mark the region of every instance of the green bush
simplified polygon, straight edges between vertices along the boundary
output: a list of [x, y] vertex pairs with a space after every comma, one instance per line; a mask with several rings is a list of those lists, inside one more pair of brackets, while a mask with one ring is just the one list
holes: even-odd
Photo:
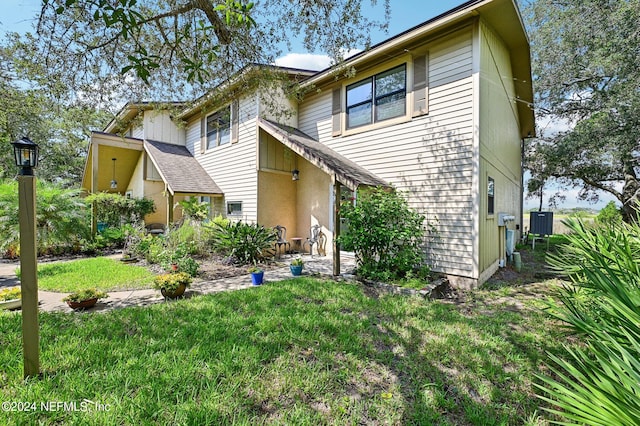
[[85, 201], [89, 207], [95, 204], [96, 221], [105, 223], [111, 227], [119, 227], [123, 224], [130, 223], [137, 223], [143, 220], [145, 215], [155, 212], [154, 201], [146, 198], [128, 198], [119, 194], [102, 192], [91, 194], [86, 197]]
[[356, 206], [349, 202], [344, 202], [341, 207], [341, 216], [349, 222], [348, 231], [339, 236], [339, 243], [344, 249], [354, 251], [358, 265], [358, 274], [368, 278], [381, 280], [402, 279], [409, 273], [421, 268], [425, 261], [423, 246], [425, 233], [424, 228], [425, 218], [410, 209], [406, 200], [397, 191], [390, 191], [383, 188], [359, 190]]
[[567, 236], [568, 244], [561, 246], [559, 254], [548, 256], [549, 263], [571, 280], [572, 285], [564, 285], [558, 295], [559, 302], [549, 307], [551, 313], [566, 324], [570, 332], [578, 334], [585, 342], [584, 346], [576, 349], [566, 348], [567, 355], [563, 358], [549, 354], [551, 361], [549, 367], [554, 376], [538, 376], [542, 381], [539, 397], [560, 409], [550, 408], [546, 409], [578, 424], [597, 425], [634, 425], [640, 417], [640, 396], [638, 386], [640, 375], [640, 226], [621, 222], [597, 226], [585, 226], [581, 221], [567, 220], [565, 224], [572, 232]]
[[264, 256], [265, 251], [272, 248], [276, 240], [276, 236], [273, 230], [257, 224], [249, 224], [239, 221], [237, 222], [228, 222], [222, 225], [213, 221], [211, 225], [211, 239], [214, 250], [222, 254], [230, 257], [235, 263], [244, 264], [250, 264], [259, 262]]
[[621, 211], [616, 206], [614, 201], [610, 201], [598, 214], [596, 217], [596, 221], [601, 224], [610, 225], [619, 223], [623, 220]]
[[190, 255], [189, 243], [183, 242], [172, 248], [167, 247], [160, 253], [159, 257], [160, 263], [165, 270], [172, 270], [175, 264], [177, 271], [186, 273], [192, 276], [196, 276], [200, 265]]
[[[39, 180], [36, 189], [36, 226], [38, 250], [38, 254], [60, 254], [78, 250], [82, 240], [88, 238], [90, 233], [88, 213], [77, 189], [67, 189]], [[18, 184], [14, 181], [0, 184], [0, 250], [9, 257], [19, 256], [19, 221]]]

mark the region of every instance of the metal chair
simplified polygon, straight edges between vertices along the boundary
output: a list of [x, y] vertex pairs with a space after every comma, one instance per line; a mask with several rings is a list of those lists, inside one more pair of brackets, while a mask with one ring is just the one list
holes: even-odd
[[291, 249], [291, 245], [286, 239], [286, 227], [279, 225], [275, 225], [274, 229], [276, 233], [276, 242], [273, 244], [276, 248], [276, 253], [279, 253], [282, 246], [284, 246], [286, 251], [288, 245], [289, 247], [289, 252]]
[[310, 245], [309, 246], [309, 252], [310, 256], [313, 256], [312, 252], [314, 243], [315, 244], [319, 244], [318, 243], [320, 239], [321, 230], [321, 226], [319, 225], [313, 225], [310, 229], [310, 235], [303, 244], [303, 249], [306, 244]]

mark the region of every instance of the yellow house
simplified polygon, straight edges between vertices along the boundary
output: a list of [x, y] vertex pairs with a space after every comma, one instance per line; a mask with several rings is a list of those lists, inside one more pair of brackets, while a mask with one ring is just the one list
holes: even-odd
[[[332, 69], [316, 72], [294, 69], [281, 69], [306, 95], [301, 99], [288, 99], [277, 89], [238, 90], [230, 83], [172, 116], [147, 104], [129, 104], [103, 133], [93, 133], [83, 184], [88, 191], [109, 190], [154, 198], [158, 212], [146, 221], [169, 223], [181, 214], [172, 210], [177, 197], [202, 196], [211, 201], [212, 213], [270, 226], [284, 225], [289, 237], [307, 238], [312, 225], [319, 225], [327, 239], [328, 254], [340, 223], [335, 206], [362, 185], [391, 185], [409, 194], [410, 205], [426, 216], [435, 229], [424, 245], [432, 268], [448, 275], [452, 282], [464, 288], [481, 284], [505, 262], [505, 234], [512, 229], [517, 239], [522, 225], [522, 140], [535, 134], [529, 44], [517, 6], [513, 0], [470, 1], [352, 57], [343, 64], [350, 73], [337, 73]], [[209, 97], [227, 92], [226, 101], [206, 102]], [[274, 103], [292, 113], [283, 115], [274, 112]], [[111, 190], [112, 179], [119, 185]]]

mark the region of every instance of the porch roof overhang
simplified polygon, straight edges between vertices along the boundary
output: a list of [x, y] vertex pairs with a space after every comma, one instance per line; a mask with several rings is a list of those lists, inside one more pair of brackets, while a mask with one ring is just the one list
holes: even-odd
[[[112, 189], [110, 185], [113, 178], [119, 183], [128, 183], [133, 175], [136, 166], [143, 151], [143, 143], [141, 139], [125, 137], [108, 133], [94, 131], [91, 135], [88, 153], [83, 173], [82, 187], [87, 193], [108, 192], [119, 192], [120, 188]], [[112, 158], [116, 158], [116, 163], [113, 162]]]
[[390, 187], [388, 183], [374, 174], [297, 129], [265, 119], [258, 118], [258, 126], [294, 152], [344, 185], [355, 191], [359, 185]]
[[149, 158], [158, 171], [170, 194], [174, 195], [178, 194], [183, 195], [205, 195], [222, 196], [223, 192], [219, 187], [188, 150], [185, 146], [165, 143], [151, 140], [144, 140], [144, 150], [148, 154]]

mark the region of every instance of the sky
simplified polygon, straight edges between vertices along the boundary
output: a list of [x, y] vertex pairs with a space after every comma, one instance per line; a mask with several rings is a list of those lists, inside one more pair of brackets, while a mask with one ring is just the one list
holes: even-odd
[[[391, 14], [388, 32], [377, 31], [370, 34], [374, 45], [447, 11], [465, 2], [465, 0], [391, 0]], [[39, 11], [42, 0], [3, 0], [3, 10], [0, 14], [0, 36], [9, 31], [24, 32], [31, 30]], [[296, 48], [293, 42], [294, 50], [275, 61], [279, 65], [307, 69], [320, 70], [325, 68], [330, 64], [327, 56], [311, 54]], [[581, 207], [598, 209], [602, 208], [610, 201], [615, 199], [607, 194], [602, 194], [600, 203], [593, 204], [578, 200], [578, 189], [561, 190], [566, 197], [566, 201], [558, 207], [565, 208]], [[373, 7], [365, 7], [370, 5], [369, 0], [364, 0], [365, 9], [371, 19], [382, 20], [384, 10], [382, 6], [383, 0], [377, 0], [377, 5]], [[524, 200], [524, 209], [538, 208], [538, 200]], [[545, 197], [543, 209], [547, 207], [547, 198], [558, 190], [552, 186]]]

